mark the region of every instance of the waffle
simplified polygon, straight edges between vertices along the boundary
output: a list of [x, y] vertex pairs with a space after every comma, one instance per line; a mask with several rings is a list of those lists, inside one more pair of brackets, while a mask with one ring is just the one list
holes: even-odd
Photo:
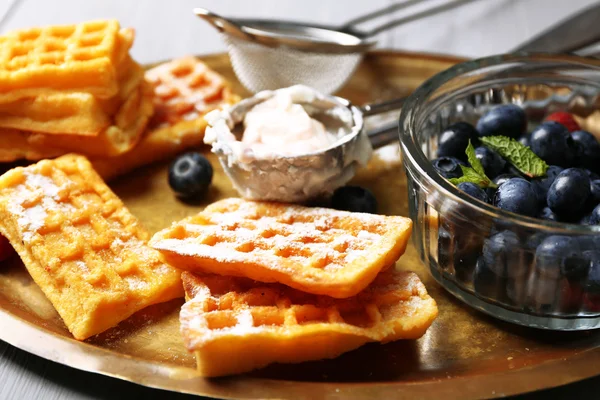
[[22, 159], [37, 161], [46, 158], [52, 158], [72, 151], [88, 155], [93, 155], [97, 157], [105, 157], [118, 155], [131, 150], [140, 139], [152, 114], [153, 106], [152, 98], [153, 94], [152, 88], [148, 83], [142, 82], [120, 108], [114, 119], [113, 124], [96, 136], [56, 135], [51, 135], [0, 128], [0, 162], [10, 162]]
[[[128, 172], [138, 167], [162, 160], [168, 159], [191, 148], [202, 146], [204, 133], [207, 124], [200, 110], [211, 110], [215, 108], [233, 104], [239, 101], [239, 96], [233, 93], [223, 78], [218, 80], [222, 86], [219, 97], [211, 97], [211, 101], [202, 101], [198, 96], [202, 93], [201, 86], [183, 88], [174, 96], [164, 96], [166, 86], [158, 77], [173, 69], [173, 65], [179, 65], [180, 60], [175, 60], [148, 71], [145, 78], [154, 80], [155, 92], [154, 109], [163, 111], [156, 112], [150, 123], [155, 125], [132, 150], [119, 156], [107, 158], [92, 158], [91, 162], [98, 173], [106, 180], [110, 179]], [[192, 100], [181, 96], [190, 96], [199, 106], [191, 111], [183, 107], [177, 108], [184, 114], [178, 114], [172, 105], [188, 103]], [[186, 58], [184, 62], [191, 63], [198, 68], [202, 63], [195, 59]], [[190, 84], [198, 81], [189, 79], [182, 79], [180, 83]], [[216, 79], [204, 82], [211, 85]], [[156, 91], [163, 93], [163, 97], [156, 95]], [[210, 71], [210, 76], [215, 76], [215, 72]]]
[[113, 119], [113, 124], [96, 136], [56, 135], [50, 135], [35, 133], [30, 134], [29, 142], [34, 146], [40, 148], [60, 148], [65, 153], [71, 151], [92, 156], [113, 156], [125, 153], [133, 148], [141, 138], [153, 111], [153, 93], [151, 85], [144, 81], [127, 99], [121, 106]]
[[81, 92], [74, 92], [43, 94], [32, 98], [24, 98], [11, 103], [0, 104], [0, 127], [47, 134], [95, 136], [110, 126], [112, 117], [143, 80], [144, 72], [142, 67], [127, 56], [119, 66], [119, 92], [110, 99], [99, 99], [89, 93]]
[[220, 106], [230, 95], [229, 88], [224, 78], [209, 68], [202, 62], [194, 57], [189, 56], [170, 61], [159, 65], [147, 71], [146, 78], [153, 83], [155, 91], [155, 114], [151, 123], [152, 127], [171, 126], [183, 120], [192, 120], [200, 118], [207, 112]]
[[12, 129], [0, 129], [0, 162], [5, 163], [20, 160], [40, 160], [46, 158], [53, 158], [65, 154], [64, 150], [51, 147], [45, 147], [45, 148], [33, 145], [29, 141], [31, 135]]
[[369, 285], [381, 270], [391, 265], [404, 253], [412, 227], [412, 220], [403, 217], [344, 212], [322, 208], [311, 208], [273, 203], [248, 201], [236, 198], [231, 198], [214, 203], [198, 214], [178, 222], [154, 235], [150, 242], [151, 246], [160, 251], [168, 262], [182, 269], [194, 272], [207, 272], [232, 276], [241, 276], [264, 282], [279, 282], [306, 292], [339, 298], [352, 297]]
[[25, 97], [33, 97], [48, 91], [79, 91], [88, 92], [100, 98], [108, 98], [116, 94], [118, 90], [115, 67], [124, 52], [118, 40], [119, 24], [116, 20], [86, 22], [73, 25], [60, 25], [13, 31], [0, 37], [0, 103], [10, 102]]
[[158, 253], [146, 245], [149, 235], [93, 170], [90, 163], [82, 156], [67, 155], [51, 161], [45, 160], [31, 166], [12, 169], [0, 177], [0, 233], [8, 239], [19, 255], [33, 278], [54, 306], [75, 338], [82, 340], [108, 329], [148, 305], [169, 300], [183, 295], [179, 272], [161, 261]]
[[205, 376], [220, 376], [246, 372], [275, 362], [284, 363], [294, 363], [335, 357], [369, 342], [388, 342], [401, 339], [416, 339], [423, 335], [437, 315], [437, 307], [416, 274], [389, 269], [379, 275], [369, 287], [357, 295], [347, 299], [335, 299], [325, 296], [310, 295], [279, 284], [263, 284], [244, 278], [236, 278], [213, 275], [198, 275], [188, 272], [181, 274], [188, 301], [182, 308], [180, 316], [182, 334], [187, 348], [196, 354], [198, 371]]

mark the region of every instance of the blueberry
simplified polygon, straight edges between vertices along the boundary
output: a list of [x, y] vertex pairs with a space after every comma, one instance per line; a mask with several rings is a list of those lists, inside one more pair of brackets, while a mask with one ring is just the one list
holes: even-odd
[[570, 135], [568, 129], [558, 122], [548, 121], [539, 125], [531, 134], [530, 145], [532, 151], [549, 164], [565, 167], [569, 167], [573, 165], [575, 159], [577, 147]]
[[547, 204], [547, 194], [550, 187], [560, 172], [564, 169], [558, 166], [552, 165], [547, 169], [546, 176], [542, 178], [532, 179], [531, 181], [537, 194], [539, 203], [544, 206]]
[[591, 185], [590, 180], [586, 173], [582, 170], [577, 168], [568, 168], [560, 172], [548, 190], [547, 199], [547, 203], [551, 210], [558, 214], [562, 219], [569, 220], [574, 220], [579, 218], [585, 211], [585, 206], [591, 191]]
[[505, 295], [505, 279], [498, 276], [490, 269], [484, 260], [483, 256], [481, 256], [477, 259], [473, 275], [473, 285], [475, 293], [496, 300], [502, 300]]
[[517, 140], [523, 145], [528, 147], [530, 146], [530, 142], [531, 134], [529, 133], [527, 133], [523, 135]]
[[178, 157], [170, 166], [168, 176], [168, 181], [171, 188], [179, 197], [187, 199], [198, 199], [205, 195], [213, 177], [213, 169], [208, 159], [201, 154], [196, 152], [189, 152]]
[[494, 205], [502, 209], [519, 214], [533, 217], [537, 214], [538, 208], [538, 201], [537, 196], [532, 184], [526, 180], [521, 178], [511, 178], [500, 186], [497, 191], [494, 200]]
[[600, 249], [598, 250], [590, 250], [582, 252], [582, 257], [589, 262], [589, 270], [587, 278], [583, 286], [585, 292], [591, 294], [596, 295], [600, 295]]
[[448, 179], [461, 177], [463, 174], [460, 165], [466, 166], [466, 163], [456, 158], [452, 157], [441, 157], [433, 160], [432, 163], [437, 172], [445, 178]]
[[579, 130], [571, 133], [571, 137], [576, 144], [578, 149], [577, 160], [579, 166], [586, 168], [594, 172], [600, 172], [600, 144], [592, 134], [586, 131]]
[[525, 176], [515, 167], [511, 164], [507, 162], [502, 174], [508, 174], [513, 175], [517, 177], [520, 177], [525, 178]]
[[600, 179], [596, 179], [592, 181], [591, 180], [590, 193], [590, 197], [589, 202], [591, 203], [592, 207], [598, 204], [600, 204]]
[[540, 212], [538, 216], [538, 218], [546, 220], [555, 221], [559, 221], [559, 217], [548, 207], [544, 207]]
[[598, 173], [593, 172], [588, 169], [584, 169], [584, 170], [588, 175], [592, 181], [594, 180], [598, 180], [600, 179], [600, 175], [596, 174]]
[[457, 188], [467, 194], [479, 200], [487, 203], [489, 199], [485, 191], [477, 185], [473, 183], [469, 182], [462, 182], [457, 185]]
[[552, 235], [544, 239], [537, 248], [535, 256], [536, 268], [540, 275], [557, 279], [561, 276], [565, 277], [571, 280], [583, 278], [587, 273], [587, 265], [585, 261], [581, 256], [580, 243], [576, 238], [567, 236]]
[[470, 124], [465, 122], [458, 122], [445, 129], [441, 134], [438, 140], [438, 144], [437, 157], [454, 157], [466, 161], [467, 157], [465, 151], [470, 140], [474, 142], [478, 139], [478, 134], [474, 127]]
[[482, 116], [479, 120], [476, 127], [481, 136], [494, 136], [498, 135], [507, 136], [515, 139], [519, 137], [525, 132], [527, 125], [527, 121], [525, 113], [519, 106], [512, 104], [507, 104], [493, 108]]
[[487, 176], [492, 179], [499, 175], [505, 167], [506, 162], [499, 154], [492, 150], [486, 147], [481, 146], [475, 149], [475, 153], [476, 157], [481, 163]]
[[577, 222], [579, 225], [583, 225], [587, 226], [591, 225], [591, 221], [592, 215], [593, 214], [589, 213], [585, 215]]
[[331, 202], [332, 207], [335, 209], [353, 212], [372, 213], [377, 213], [377, 201], [374, 195], [367, 189], [357, 186], [345, 186], [339, 188], [334, 191]]
[[496, 190], [496, 188], [488, 187], [484, 189], [488, 199], [488, 203], [491, 204], [493, 204], [493, 200], [495, 196]]
[[510, 179], [519, 177], [519, 176], [512, 174], [503, 174], [496, 176], [493, 180], [493, 181], [497, 186], [501, 186], [504, 183]]
[[477, 258], [481, 252], [483, 241], [481, 234], [468, 229], [467, 224], [459, 224], [443, 219], [438, 230], [438, 262], [443, 269], [449, 270], [453, 267], [455, 276], [458, 281], [466, 283], [471, 282], [474, 268]]
[[504, 230], [493, 235], [484, 241], [483, 250], [483, 259], [489, 269], [494, 272], [497, 276], [514, 278], [523, 275], [522, 260], [520, 239], [514, 231]]
[[453, 250], [452, 248], [453, 244], [452, 240], [452, 236], [444, 226], [443, 222], [438, 229], [438, 263], [442, 269], [447, 269], [451, 264]]
[[598, 204], [593, 210], [591, 213], [590, 220], [589, 218], [590, 225], [600, 225], [600, 204]]

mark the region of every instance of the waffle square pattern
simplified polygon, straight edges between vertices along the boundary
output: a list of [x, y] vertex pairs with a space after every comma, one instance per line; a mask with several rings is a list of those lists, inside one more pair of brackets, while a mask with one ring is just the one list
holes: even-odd
[[66, 155], [51, 161], [45, 160], [31, 166], [14, 168], [0, 177], [0, 233], [8, 238], [36, 283], [51, 302], [75, 338], [82, 340], [111, 328], [141, 309], [152, 304], [166, 301], [183, 295], [179, 271], [163, 262], [158, 252], [147, 246], [148, 233], [92, 168], [90, 163], [82, 156]]
[[117, 91], [115, 64], [119, 53], [118, 42], [119, 24], [115, 19], [106, 21], [93, 21], [70, 25], [51, 26], [12, 31], [0, 37], [0, 101], [4, 102], [17, 100], [19, 98], [38, 95], [41, 90], [81, 90], [106, 98], [114, 95]]
[[432, 323], [438, 312], [435, 301], [429, 296], [417, 275], [411, 272], [400, 272], [392, 268], [381, 273], [370, 286], [356, 296], [345, 299], [334, 299], [330, 297], [307, 294], [280, 284], [265, 284], [242, 278], [184, 272], [182, 278], [188, 302], [182, 307], [180, 317], [182, 334], [188, 350], [195, 352], [199, 373], [205, 376], [220, 376], [246, 372], [275, 362], [292, 363], [335, 357], [369, 342], [387, 342], [402, 339], [415, 339], [421, 337]]
[[392, 265], [404, 253], [412, 229], [412, 220], [403, 217], [344, 212], [323, 208], [314, 208], [266, 202], [256, 202], [235, 198], [215, 202], [199, 214], [183, 220], [156, 234], [150, 242], [151, 246], [160, 251], [168, 262], [179, 268], [194, 272], [207, 272], [224, 275], [245, 277], [264, 282], [279, 282], [305, 292], [343, 298], [355, 295], [369, 285], [380, 271]]
[[153, 119], [153, 126], [172, 125], [180, 121], [187, 121], [197, 119], [209, 111], [222, 105], [231, 95], [229, 87], [224, 78], [195, 57], [187, 56], [163, 63], [147, 71], [145, 78], [153, 84], [155, 93], [155, 115]]

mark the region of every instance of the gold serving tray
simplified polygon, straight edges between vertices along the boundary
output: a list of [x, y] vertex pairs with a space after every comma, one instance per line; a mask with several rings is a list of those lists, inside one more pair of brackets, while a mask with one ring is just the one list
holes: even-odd
[[[183, 300], [177, 300], [143, 310], [115, 328], [85, 342], [74, 341], [46, 298], [33, 282], [17, 257], [0, 264], [0, 339], [28, 352], [72, 367], [158, 388], [219, 398], [292, 398], [296, 399], [343, 398], [369, 399], [378, 398], [417, 398], [421, 399], [495, 397], [556, 386], [600, 374], [600, 336], [591, 332], [567, 333], [531, 330], [499, 322], [470, 309], [447, 294], [433, 280], [420, 260], [414, 247], [410, 246], [397, 267], [416, 271], [438, 303], [440, 315], [424, 337], [417, 341], [402, 341], [384, 345], [370, 344], [336, 359], [292, 365], [274, 365], [250, 374], [216, 379], [204, 379], [195, 374], [193, 356], [186, 352], [179, 333], [178, 312]], [[206, 199], [200, 204], [185, 204], [175, 199], [167, 183], [168, 163], [149, 166], [123, 177], [111, 185], [133, 213], [153, 232], [168, 226], [171, 222], [196, 213], [210, 202], [237, 195], [215, 158], [209, 155], [215, 170], [214, 182]], [[352, 79], [340, 94], [357, 104], [406, 95], [427, 78], [461, 60], [456, 58], [396, 52], [375, 52], [368, 55]], [[397, 147], [392, 146], [377, 152], [369, 167], [360, 172], [353, 182], [372, 189], [378, 199], [381, 213], [408, 216], [406, 182]], [[246, 94], [237, 82], [226, 55], [203, 57], [208, 65], [234, 82], [238, 93]]]

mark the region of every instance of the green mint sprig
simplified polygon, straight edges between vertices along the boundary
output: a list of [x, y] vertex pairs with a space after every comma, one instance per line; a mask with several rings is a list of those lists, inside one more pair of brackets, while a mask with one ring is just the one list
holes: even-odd
[[482, 165], [475, 155], [475, 150], [470, 141], [465, 152], [469, 163], [471, 167], [460, 165], [463, 175], [458, 178], [451, 178], [450, 182], [456, 186], [457, 185], [464, 182], [471, 182], [483, 188], [489, 187], [494, 188], [498, 187], [486, 175]]
[[505, 136], [489, 136], [480, 138], [481, 142], [486, 146], [495, 151], [499, 154], [522, 173], [530, 178], [545, 177], [548, 167], [547, 163], [535, 154], [529, 147], [525, 146], [516, 140]]

